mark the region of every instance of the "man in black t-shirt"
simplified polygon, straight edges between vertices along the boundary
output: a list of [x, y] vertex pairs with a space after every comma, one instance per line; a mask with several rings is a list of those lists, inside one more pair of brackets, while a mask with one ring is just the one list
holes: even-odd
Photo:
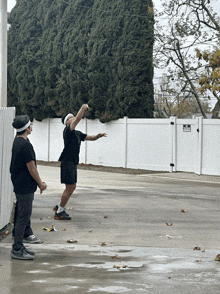
[[61, 161], [61, 183], [65, 183], [65, 189], [62, 195], [61, 199], [60, 204], [55, 206], [53, 209], [55, 212], [54, 218], [60, 220], [71, 220], [71, 218], [65, 211], [65, 207], [70, 197], [74, 191], [76, 187], [77, 179], [77, 166], [79, 162], [79, 155], [81, 142], [87, 140], [94, 141], [102, 137], [104, 137], [107, 135], [104, 133], [100, 133], [96, 135], [88, 135], [74, 129], [82, 118], [85, 111], [89, 109], [89, 107], [87, 104], [83, 104], [75, 117], [71, 113], [64, 115], [62, 119], [62, 123], [66, 126], [63, 132], [64, 148], [58, 160]]
[[16, 129], [17, 135], [14, 140], [12, 150], [12, 154], [10, 168], [11, 177], [16, 197], [16, 204], [14, 222], [14, 228], [13, 232], [14, 238], [14, 242], [11, 253], [11, 257], [15, 259], [21, 259], [26, 260], [33, 259], [35, 253], [24, 247], [23, 242], [32, 243], [40, 242], [40, 240], [35, 237], [31, 228], [30, 220], [32, 211], [32, 204], [34, 197], [34, 193], [39, 185], [41, 192], [46, 189], [46, 184], [41, 179], [37, 170], [35, 153], [32, 145], [27, 137], [31, 134], [32, 128], [29, 117], [25, 115], [15, 117], [12, 125]]

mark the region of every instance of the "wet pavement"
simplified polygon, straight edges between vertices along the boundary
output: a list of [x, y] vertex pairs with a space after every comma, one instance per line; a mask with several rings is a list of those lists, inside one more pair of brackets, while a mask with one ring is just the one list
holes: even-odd
[[[48, 183], [48, 190], [42, 194], [36, 193], [33, 207], [32, 224], [35, 235], [41, 239], [44, 243], [26, 246], [36, 251], [35, 260], [31, 261], [11, 260], [10, 253], [12, 241], [11, 234], [0, 243], [0, 282], [2, 294], [37, 293], [103, 293], [176, 293], [219, 293], [220, 269], [220, 262], [214, 260], [217, 254], [220, 254], [220, 217], [219, 212], [220, 178], [213, 176], [198, 176], [190, 173], [131, 175], [79, 170], [78, 177], [78, 186], [67, 205], [67, 211], [72, 217], [72, 221], [58, 221], [53, 218], [53, 206], [59, 202], [63, 187], [59, 182], [59, 167], [38, 166], [42, 179]], [[41, 228], [50, 228], [55, 225], [55, 231], [48, 232]], [[192, 250], [196, 248], [201, 250]]]

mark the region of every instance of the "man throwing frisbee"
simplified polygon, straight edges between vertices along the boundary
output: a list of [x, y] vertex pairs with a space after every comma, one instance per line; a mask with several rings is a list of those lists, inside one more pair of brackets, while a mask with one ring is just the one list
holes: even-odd
[[58, 160], [61, 162], [61, 183], [65, 183], [65, 189], [62, 194], [60, 203], [53, 208], [55, 212], [54, 218], [60, 220], [71, 220], [71, 217], [65, 212], [65, 207], [70, 197], [76, 188], [77, 178], [77, 166], [79, 162], [79, 156], [81, 141], [89, 140], [90, 141], [94, 141], [102, 137], [107, 137], [106, 133], [99, 133], [96, 135], [88, 135], [74, 129], [81, 120], [83, 116], [85, 111], [89, 109], [89, 107], [87, 104], [83, 104], [76, 116], [70, 113], [63, 116], [62, 119], [62, 123], [66, 126], [63, 132], [64, 148]]

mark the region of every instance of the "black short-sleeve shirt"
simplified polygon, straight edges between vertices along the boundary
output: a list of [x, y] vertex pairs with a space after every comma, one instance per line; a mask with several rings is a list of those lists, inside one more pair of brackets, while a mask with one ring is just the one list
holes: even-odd
[[10, 167], [11, 178], [14, 188], [14, 192], [17, 194], [26, 194], [35, 192], [37, 188], [37, 183], [31, 175], [27, 167], [27, 163], [33, 160], [34, 160], [36, 165], [36, 158], [34, 150], [32, 145], [28, 139], [27, 140], [22, 137], [16, 137], [14, 140], [12, 150], [12, 155]]
[[68, 161], [73, 162], [76, 166], [79, 162], [79, 155], [81, 143], [81, 141], [84, 141], [87, 135], [79, 131], [75, 130], [71, 131], [70, 129], [70, 125], [66, 127], [65, 128], [63, 132], [64, 146], [64, 148], [59, 158], [59, 161]]

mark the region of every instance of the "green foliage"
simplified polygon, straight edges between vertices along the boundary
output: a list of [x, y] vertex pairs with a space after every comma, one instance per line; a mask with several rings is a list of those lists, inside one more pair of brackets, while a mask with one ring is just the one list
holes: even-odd
[[19, 0], [12, 12], [9, 19], [11, 26], [8, 36], [8, 106], [16, 106], [17, 114], [27, 114], [32, 118], [39, 120], [49, 117], [58, 117], [67, 112], [76, 113], [82, 103], [89, 103], [92, 109], [87, 118], [96, 119], [105, 122], [125, 116], [132, 117], [153, 117], [153, 74], [152, 55], [154, 36], [153, 30], [154, 20], [152, 0], [137, 0], [133, 1], [119, 0], [106, 1], [102, 0]]

